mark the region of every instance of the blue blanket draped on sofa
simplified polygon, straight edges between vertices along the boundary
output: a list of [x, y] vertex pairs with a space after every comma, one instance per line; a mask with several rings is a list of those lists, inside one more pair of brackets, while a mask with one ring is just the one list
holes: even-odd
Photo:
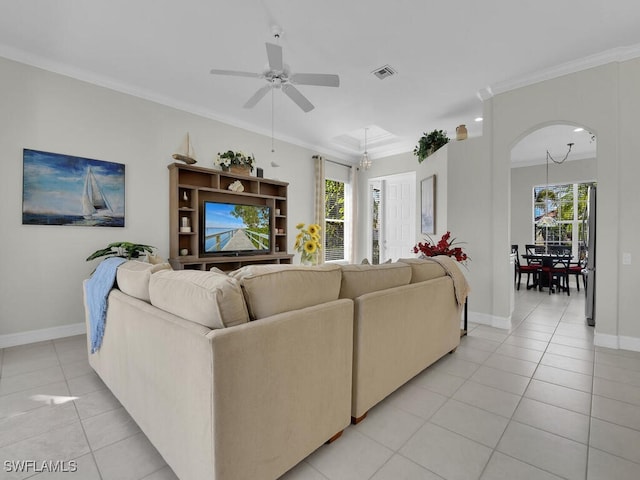
[[127, 260], [120, 257], [112, 257], [104, 260], [100, 263], [91, 277], [86, 283], [86, 299], [89, 312], [89, 316], [91, 343], [91, 353], [95, 353], [100, 348], [104, 332], [107, 307], [107, 297], [115, 282], [117, 269], [119, 265]]

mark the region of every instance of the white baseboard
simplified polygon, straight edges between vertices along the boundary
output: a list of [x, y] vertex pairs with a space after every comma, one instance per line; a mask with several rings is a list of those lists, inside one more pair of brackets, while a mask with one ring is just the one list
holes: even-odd
[[504, 317], [500, 317], [488, 314], [477, 312], [470, 311], [468, 317], [468, 322], [476, 323], [491, 326], [496, 328], [507, 329], [507, 330], [511, 328], [511, 319]]
[[620, 336], [598, 333], [596, 332], [594, 336], [594, 345], [614, 349], [620, 349], [634, 351], [640, 351], [640, 338], [625, 336]]
[[4, 348], [55, 339], [82, 334], [86, 333], [86, 327], [84, 322], [79, 323], [43, 329], [10, 334], [0, 335], [0, 348]]

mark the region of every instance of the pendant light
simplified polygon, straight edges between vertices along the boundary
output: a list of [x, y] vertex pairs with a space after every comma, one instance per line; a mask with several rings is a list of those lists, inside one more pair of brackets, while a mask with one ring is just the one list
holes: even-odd
[[365, 134], [364, 151], [363, 155], [360, 161], [360, 167], [366, 170], [367, 170], [372, 166], [372, 162], [368, 155], [367, 148], [367, 132], [368, 128], [365, 128]]

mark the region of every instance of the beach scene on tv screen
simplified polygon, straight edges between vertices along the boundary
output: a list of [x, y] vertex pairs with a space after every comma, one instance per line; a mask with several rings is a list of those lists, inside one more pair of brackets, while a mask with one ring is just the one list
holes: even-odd
[[246, 251], [268, 251], [270, 234], [269, 227], [269, 219], [270, 215], [269, 208], [265, 206], [244, 205], [217, 203], [205, 203], [205, 229], [204, 250], [208, 253]]

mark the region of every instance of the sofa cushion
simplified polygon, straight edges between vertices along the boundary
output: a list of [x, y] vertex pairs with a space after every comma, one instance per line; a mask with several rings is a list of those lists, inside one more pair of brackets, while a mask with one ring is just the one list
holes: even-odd
[[149, 284], [152, 274], [164, 270], [171, 270], [170, 264], [166, 263], [155, 264], [143, 262], [135, 260], [130, 260], [118, 266], [116, 277], [118, 288], [124, 293], [128, 295], [150, 303], [149, 288]]
[[328, 264], [317, 266], [284, 265], [248, 265], [230, 273], [229, 276], [238, 280], [242, 287], [251, 320], [258, 319], [289, 311], [300, 309], [332, 301], [337, 300], [340, 288], [341, 274], [339, 266]]
[[397, 261], [410, 265], [412, 273], [411, 279], [411, 283], [418, 283], [447, 275], [445, 269], [438, 263], [429, 259], [411, 258], [402, 259], [402, 258]]
[[158, 308], [213, 329], [228, 327], [248, 322], [248, 314], [239, 283], [234, 279], [224, 275], [210, 272], [191, 270], [162, 271], [152, 275], [149, 287], [151, 304]]
[[392, 263], [394, 264], [370, 265], [345, 265], [341, 267], [342, 273], [342, 279], [340, 291], [340, 298], [346, 298], [355, 299], [363, 294], [409, 284], [411, 280], [411, 268], [408, 264]]

